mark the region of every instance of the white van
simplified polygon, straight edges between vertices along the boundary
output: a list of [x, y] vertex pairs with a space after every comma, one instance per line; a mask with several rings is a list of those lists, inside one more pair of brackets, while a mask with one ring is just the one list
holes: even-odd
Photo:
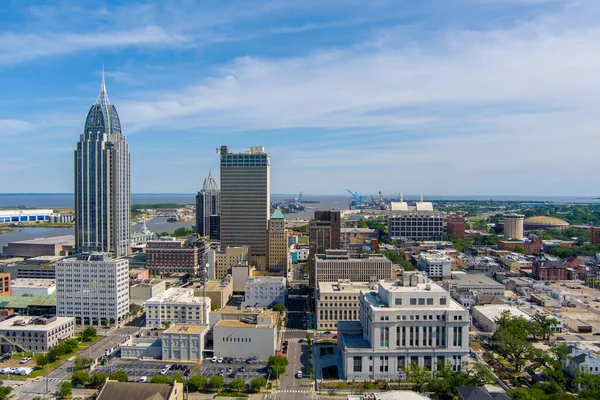
[[303, 371], [297, 371], [296, 376], [299, 380], [300, 379], [303, 377], [302, 372]]
[[147, 382], [147, 378], [146, 376], [142, 376], [139, 378], [139, 382]]

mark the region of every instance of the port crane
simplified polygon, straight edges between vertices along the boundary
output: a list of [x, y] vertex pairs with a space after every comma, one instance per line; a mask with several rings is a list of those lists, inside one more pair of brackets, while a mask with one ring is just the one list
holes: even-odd
[[301, 203], [302, 201], [303, 195], [303, 191], [300, 191], [299, 195], [298, 196], [294, 198], [294, 203]]
[[347, 192], [354, 198], [350, 201], [350, 208], [351, 210], [353, 206], [356, 207], [361, 208], [364, 202], [365, 196], [362, 196], [357, 193], [359, 192], [353, 192], [348, 189], [347, 188]]

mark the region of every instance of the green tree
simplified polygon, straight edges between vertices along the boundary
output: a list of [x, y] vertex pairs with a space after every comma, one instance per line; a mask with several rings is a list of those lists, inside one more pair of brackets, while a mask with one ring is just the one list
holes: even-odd
[[99, 386], [103, 385], [106, 380], [109, 376], [107, 373], [102, 372], [98, 372], [93, 374], [92, 374], [90, 378], [90, 384], [95, 386]]
[[199, 391], [205, 387], [207, 382], [207, 380], [205, 376], [201, 375], [194, 375], [189, 379], [188, 383], [188, 387], [190, 391]]
[[181, 373], [174, 373], [170, 378], [170, 382], [179, 382], [179, 383], [183, 382], [183, 377]]
[[42, 368], [48, 364], [49, 362], [47, 355], [41, 354], [36, 357], [36, 365], [41, 368]]
[[188, 229], [184, 227], [181, 227], [177, 229], [170, 235], [173, 237], [180, 237], [189, 236], [193, 234], [193, 231]]
[[409, 367], [404, 367], [403, 370], [406, 375], [406, 380], [409, 382], [414, 384], [414, 390], [418, 392], [422, 392], [424, 386], [428, 383], [431, 378], [432, 374], [427, 368], [418, 366], [418, 364], [414, 363], [410, 363]]
[[272, 309], [273, 311], [280, 312], [282, 313], [286, 311], [286, 307], [285, 306], [280, 304], [277, 304], [272, 307]]
[[87, 384], [90, 378], [90, 375], [85, 371], [76, 371], [72, 374], [71, 381], [72, 385], [75, 386], [79, 386]]
[[523, 246], [519, 245], [518, 245], [516, 246], [515, 247], [514, 252], [517, 253], [521, 254], [525, 254], [525, 248]]
[[214, 390], [220, 390], [224, 385], [224, 381], [223, 377], [216, 375], [215, 375], [211, 377], [209, 381], [209, 386]]
[[63, 381], [60, 385], [58, 390], [59, 396], [63, 398], [70, 397], [72, 394], [72, 385], [70, 381]]
[[598, 375], [592, 374], [582, 368], [577, 374], [575, 381], [580, 388], [579, 393], [579, 398], [588, 400], [596, 399], [600, 399], [600, 376]]
[[255, 391], [259, 391], [262, 387], [266, 386], [267, 382], [265, 378], [261, 377], [257, 377], [257, 378], [252, 379], [250, 383], [251, 388]]
[[71, 338], [63, 341], [62, 344], [64, 346], [66, 354], [70, 354], [77, 350], [79, 346], [79, 342], [77, 339]]
[[163, 375], [155, 375], [151, 378], [150, 382], [152, 383], [156, 383], [165, 384], [169, 383], [169, 378]]
[[111, 374], [109, 376], [111, 380], [115, 380], [121, 382], [127, 382], [128, 380], [128, 373], [122, 370], [118, 370]]
[[545, 340], [549, 340], [554, 327], [558, 326], [558, 322], [555, 317], [550, 317], [546, 315], [538, 312], [533, 317], [531, 323], [537, 326], [537, 331], [540, 338]]
[[218, 305], [214, 302], [211, 301], [211, 311], [215, 311], [218, 310]]
[[92, 339], [97, 335], [97, 329], [91, 326], [88, 326], [81, 332], [80, 337], [83, 342], [88, 341]]
[[93, 363], [93, 359], [91, 358], [79, 356], [75, 358], [74, 363], [75, 368], [78, 370], [88, 369], [92, 364]]
[[272, 374], [277, 380], [281, 374], [285, 373], [286, 368], [288, 365], [288, 359], [283, 356], [270, 356], [268, 360], [268, 365], [271, 370]]
[[4, 400], [8, 398], [9, 394], [12, 392], [12, 388], [7, 386], [0, 386], [0, 400]]
[[234, 378], [229, 385], [230, 389], [237, 391], [240, 391], [244, 389], [246, 384], [244, 380], [240, 378]]
[[460, 371], [453, 371], [450, 364], [440, 365], [426, 385], [426, 390], [437, 395], [439, 399], [452, 399], [457, 393], [457, 388], [463, 386], [482, 386], [493, 381], [493, 377], [482, 364], [464, 365]]

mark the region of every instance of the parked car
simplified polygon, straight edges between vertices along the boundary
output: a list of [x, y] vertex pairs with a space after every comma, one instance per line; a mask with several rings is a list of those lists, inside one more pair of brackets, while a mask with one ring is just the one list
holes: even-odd
[[299, 380], [300, 379], [303, 377], [302, 372], [303, 371], [297, 371], [296, 376]]
[[147, 382], [147, 378], [146, 376], [142, 376], [139, 378], [139, 382]]
[[238, 370], [240, 372], [245, 372], [246, 370], [245, 366], [241, 366]]
[[218, 357], [214, 357], [212, 358], [211, 359], [211, 363], [216, 363], [218, 359], [216, 358]]
[[563, 338], [565, 337], [559, 336], [555, 339], [560, 341], [564, 341], [567, 339]]
[[223, 362], [223, 358], [221, 357], [220, 356], [217, 360], [217, 363], [222, 363]]
[[25, 357], [20, 360], [20, 364], [24, 364], [31, 360], [31, 357]]

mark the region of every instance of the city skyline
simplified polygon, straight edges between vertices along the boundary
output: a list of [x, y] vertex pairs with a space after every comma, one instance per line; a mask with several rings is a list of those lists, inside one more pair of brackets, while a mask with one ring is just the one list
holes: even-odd
[[[0, 138], [10, 151], [0, 162], [0, 172], [10, 177], [6, 192], [21, 193], [69, 192], [72, 184], [72, 136], [82, 131], [81, 117], [96, 89], [102, 64], [132, 150], [132, 192], [137, 193], [196, 193], [203, 182], [179, 171], [217, 169], [216, 147], [225, 142], [234, 150], [265, 145], [273, 160], [272, 192], [342, 194], [347, 187], [363, 193], [398, 193], [439, 193], [449, 195], [564, 195], [597, 196], [598, 178], [588, 172], [598, 167], [593, 148], [598, 147], [596, 106], [600, 95], [594, 74], [600, 62], [594, 50], [600, 35], [597, 23], [600, 5], [592, 1], [548, 0], [464, 0], [453, 2], [435, 1], [400, 3], [396, 1], [327, 3], [312, 1], [256, 2], [253, 7], [225, 4], [153, 2], [122, 5], [112, 2], [83, 2], [75, 6], [66, 1], [42, 6], [11, 2], [0, 16], [0, 80], [5, 98], [0, 116]], [[577, 155], [565, 162], [564, 153]]]

